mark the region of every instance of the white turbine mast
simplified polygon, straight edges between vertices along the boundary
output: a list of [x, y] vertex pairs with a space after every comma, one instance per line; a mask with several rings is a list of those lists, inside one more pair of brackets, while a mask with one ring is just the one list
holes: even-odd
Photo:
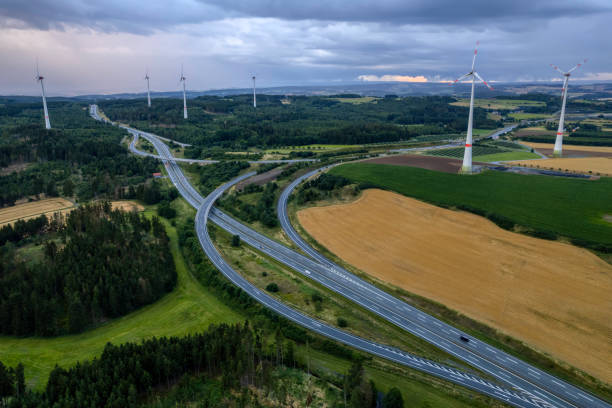
[[42, 97], [45, 125], [46, 129], [51, 129], [50, 121], [49, 116], [46, 100], [46, 97], [44, 85], [44, 77], [40, 75], [39, 70], [38, 63], [38, 59], [36, 62], [36, 80], [41, 83]]
[[186, 84], [185, 86], [186, 78], [184, 77], [183, 70], [183, 65], [181, 65], [181, 75], [179, 81], [183, 83], [183, 101], [184, 115], [184, 119], [187, 119], [188, 117], [186, 101]]
[[148, 72], [148, 68], [146, 71], [145, 79], [147, 83], [147, 98], [148, 106], [150, 109], [151, 105], [150, 88], [150, 84], [149, 82], [150, 78]]
[[568, 91], [568, 82], [572, 72], [587, 62], [587, 58], [583, 62], [578, 64], [566, 72], [561, 71], [556, 65], [550, 64], [551, 67], [563, 75], [564, 79], [562, 91], [562, 106], [559, 121], [558, 129], [556, 134], [556, 138], [553, 153], [553, 157], [562, 157], [562, 146], [564, 131], [564, 120], [566, 103]]
[[471, 95], [470, 100], [468, 124], [463, 162], [461, 170], [461, 173], [466, 174], [472, 174], [472, 150], [473, 136], [472, 138], [473, 120], [474, 94], [475, 82], [477, 80], [485, 84], [489, 89], [493, 89], [475, 70], [475, 62], [477, 54], [477, 48], [480, 42], [477, 42], [474, 53], [471, 71], [452, 82], [451, 85], [456, 83], [464, 79], [471, 77]]
[[254, 75], [252, 76], [253, 84], [253, 107], [256, 108], [256, 76]]

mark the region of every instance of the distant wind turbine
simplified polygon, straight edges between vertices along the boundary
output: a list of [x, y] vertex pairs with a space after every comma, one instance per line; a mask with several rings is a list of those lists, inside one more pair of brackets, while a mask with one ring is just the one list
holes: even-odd
[[256, 76], [252, 76], [253, 84], [253, 105], [255, 109], [256, 107]]
[[45, 125], [46, 129], [51, 129], [50, 121], [48, 111], [46, 100], [45, 90], [44, 85], [44, 77], [40, 75], [39, 71], [38, 62], [37, 60], [36, 63], [36, 80], [41, 83], [42, 94], [42, 98], [44, 113]]
[[148, 74], [148, 69], [147, 69], [145, 77], [145, 79], [147, 83], [147, 96], [148, 106], [150, 109], [151, 105], [150, 88], [150, 84], [149, 82], [150, 78]]
[[185, 86], [186, 78], [184, 77], [183, 70], [183, 65], [181, 65], [181, 74], [180, 79], [179, 81], [183, 83], [183, 91], [184, 119], [187, 119], [188, 117], [186, 101], [186, 84]]
[[558, 129], [556, 134], [556, 138], [553, 153], [554, 157], [562, 157], [562, 147], [564, 127], [564, 120], [566, 103], [568, 91], [568, 82], [572, 72], [587, 62], [586, 58], [583, 62], [578, 64], [568, 71], [566, 72], [561, 71], [557, 66], [550, 64], [552, 68], [556, 70], [564, 76], [564, 81], [562, 91], [562, 106], [559, 121]]
[[469, 110], [468, 126], [465, 147], [463, 162], [461, 170], [461, 173], [466, 174], [472, 174], [472, 144], [473, 140], [472, 136], [473, 120], [474, 91], [475, 85], [475, 80], [477, 79], [486, 85], [489, 89], [493, 89], [475, 70], [475, 62], [477, 54], [477, 48], [480, 42], [477, 42], [474, 53], [471, 71], [451, 83], [451, 85], [471, 76], [471, 94]]

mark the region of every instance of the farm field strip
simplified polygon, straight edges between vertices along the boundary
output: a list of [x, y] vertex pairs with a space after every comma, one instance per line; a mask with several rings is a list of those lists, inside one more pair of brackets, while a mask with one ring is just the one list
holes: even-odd
[[36, 217], [43, 214], [48, 215], [55, 213], [55, 212], [68, 210], [74, 207], [74, 203], [62, 198], [50, 198], [47, 199], [20, 204], [0, 209], [0, 225], [14, 222], [20, 219], [24, 219], [24, 220]]

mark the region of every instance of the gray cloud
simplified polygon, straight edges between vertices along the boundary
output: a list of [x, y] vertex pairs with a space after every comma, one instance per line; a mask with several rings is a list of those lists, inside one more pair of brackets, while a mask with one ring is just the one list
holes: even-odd
[[460, 26], [471, 24], [478, 26], [496, 26], [501, 29], [510, 30], [529, 26], [534, 20], [548, 20], [563, 17], [580, 17], [610, 11], [612, 7], [609, 2], [599, 1], [548, 0], [544, 1], [522, 0], [487, 2], [479, 0], [442, 0], [438, 1], [426, 0], [334, 0], [318, 1], [288, 0], [191, 0], [169, 1], [123, 1], [119, 0], [103, 1], [79, 0], [4, 0], [0, 5], [0, 25], [17, 27], [32, 27], [43, 30], [60, 29], [68, 25], [86, 27], [102, 31], [117, 32], [150, 33], [155, 30], [165, 30], [177, 25], [194, 24], [238, 16], [247, 17], [277, 18], [284, 20], [301, 20], [367, 22], [400, 24], [418, 24]]
[[362, 75], [391, 78], [395, 76], [424, 76], [430, 79], [454, 79], [469, 69], [474, 42], [482, 41], [476, 68], [489, 81], [544, 80], [554, 78], [556, 74], [547, 64], [552, 63], [568, 68], [584, 58], [591, 59], [576, 75], [597, 79], [612, 71], [612, 57], [608, 40], [612, 35], [610, 1], [520, 1], [513, 2], [439, 1], [432, 5], [423, 1], [361, 0], [294, 1], [182, 0], [173, 4], [162, 0], [135, 3], [126, 0], [101, 2], [76, 0], [33, 1], [0, 0], [0, 92], [36, 92], [36, 84], [32, 81], [33, 61], [38, 55], [51, 93], [140, 91], [145, 67], [149, 67], [157, 90], [175, 90], [180, 63], [184, 63], [189, 87], [195, 89], [249, 86], [250, 73], [256, 72], [262, 86], [350, 82]]

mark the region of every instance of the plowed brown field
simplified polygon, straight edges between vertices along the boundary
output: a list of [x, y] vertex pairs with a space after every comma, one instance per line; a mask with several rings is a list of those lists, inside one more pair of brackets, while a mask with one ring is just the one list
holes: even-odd
[[38, 201], [29, 202], [0, 209], [0, 225], [14, 222], [20, 219], [24, 219], [24, 220], [36, 217], [42, 214], [46, 214], [48, 216], [56, 212], [61, 212], [66, 213], [75, 205], [71, 202], [62, 198], [51, 198]]
[[130, 211], [135, 211], [139, 212], [144, 210], [144, 207], [136, 202], [132, 201], [112, 201], [111, 204], [113, 210], [119, 209], [123, 211], [132, 212]]
[[366, 190], [361, 198], [353, 203], [305, 209], [298, 212], [299, 222], [317, 241], [349, 263], [377, 278], [439, 302], [502, 331], [587, 372], [612, 384], [612, 318], [612, 266], [586, 250], [563, 243], [538, 239], [504, 230], [483, 218], [469, 213], [447, 210], [390, 192], [378, 190]]

